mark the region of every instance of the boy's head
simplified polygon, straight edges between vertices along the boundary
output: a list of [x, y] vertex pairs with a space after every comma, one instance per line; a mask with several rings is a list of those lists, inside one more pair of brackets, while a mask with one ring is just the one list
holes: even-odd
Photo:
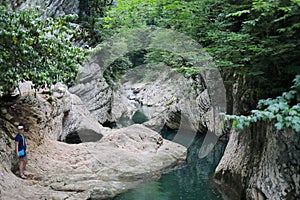
[[17, 127], [19, 131], [24, 131], [24, 125], [23, 124], [19, 124], [18, 127]]

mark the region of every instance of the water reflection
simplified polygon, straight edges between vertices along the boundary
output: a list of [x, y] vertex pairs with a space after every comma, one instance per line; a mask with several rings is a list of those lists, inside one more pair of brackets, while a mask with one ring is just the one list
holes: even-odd
[[[205, 158], [199, 159], [198, 154], [199, 150], [204, 139], [205, 135], [197, 134], [192, 144], [189, 148], [188, 151], [187, 163], [175, 170], [164, 173], [158, 181], [153, 181], [140, 186], [139, 188], [131, 189], [126, 192], [115, 197], [114, 200], [180, 200], [223, 200], [222, 196], [219, 192], [212, 188], [209, 182], [209, 178], [213, 175], [214, 171], [224, 152], [226, 144], [224, 141], [219, 141], [211, 152]], [[176, 133], [177, 132], [164, 130], [162, 132], [162, 136], [167, 139], [172, 140]]]

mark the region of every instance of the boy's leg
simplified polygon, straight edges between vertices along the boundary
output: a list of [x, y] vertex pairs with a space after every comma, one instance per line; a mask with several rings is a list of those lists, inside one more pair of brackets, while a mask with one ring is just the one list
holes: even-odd
[[26, 167], [28, 159], [27, 160], [27, 156], [25, 156], [24, 161], [23, 174], [25, 174]]
[[25, 161], [21, 160], [19, 162], [19, 170], [20, 176], [24, 174], [24, 162]]

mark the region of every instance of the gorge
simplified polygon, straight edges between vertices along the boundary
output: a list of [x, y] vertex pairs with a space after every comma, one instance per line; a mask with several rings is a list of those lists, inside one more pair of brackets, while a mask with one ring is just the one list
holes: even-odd
[[[149, 189], [155, 199], [198, 199], [199, 190], [204, 184], [203, 191], [209, 191], [203, 195], [203, 199], [244, 199], [265, 200], [298, 199], [300, 195], [299, 183], [300, 179], [300, 134], [292, 128], [278, 130], [273, 126], [276, 122], [272, 120], [254, 123], [242, 130], [230, 127], [224, 120], [224, 114], [248, 114], [255, 103], [252, 83], [246, 75], [240, 75], [238, 71], [228, 72], [219, 66], [219, 60], [212, 58], [200, 44], [186, 34], [176, 31], [176, 25], [165, 25], [163, 29], [151, 25], [145, 27], [131, 28], [117, 34], [92, 48], [90, 59], [79, 67], [79, 76], [72, 88], [59, 83], [50, 89], [33, 91], [29, 82], [23, 83], [19, 86], [21, 94], [15, 91], [15, 95], [7, 99], [1, 97], [0, 116], [0, 199], [131, 199], [136, 198], [147, 199]], [[23, 9], [30, 5], [47, 7], [45, 15], [58, 17], [67, 14], [83, 14], [84, 1], [74, 0], [54, 1], [5, 1], [10, 8]], [[14, 136], [17, 126], [22, 121], [29, 130], [28, 138], [29, 156], [28, 170], [31, 180], [22, 180], [17, 177], [17, 164], [14, 155]], [[247, 10], [241, 13], [231, 14], [228, 18], [249, 13]], [[168, 65], [157, 58], [157, 54], [169, 61]], [[76, 45], [86, 45], [87, 41], [81, 40]], [[218, 46], [215, 51], [222, 51], [222, 47]], [[199, 35], [203, 27], [198, 26]], [[293, 100], [293, 104], [299, 104], [298, 100]], [[230, 37], [229, 43], [236, 42]], [[256, 51], [254, 43], [251, 50]], [[221, 44], [226, 46], [227, 39]], [[147, 19], [148, 24], [154, 19]], [[216, 36], [212, 36], [217, 44]], [[292, 74], [298, 74], [296, 69]], [[165, 134], [165, 129], [171, 132]]]

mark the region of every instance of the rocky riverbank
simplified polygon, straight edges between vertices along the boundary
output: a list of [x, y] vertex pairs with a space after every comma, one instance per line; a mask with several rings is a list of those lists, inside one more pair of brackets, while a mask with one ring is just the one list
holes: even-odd
[[[93, 117], [76, 95], [71, 95], [63, 86], [59, 86], [54, 89], [54, 95], [50, 96], [43, 94], [39, 94], [35, 97], [33, 93], [28, 92], [17, 98], [11, 103], [1, 105], [1, 153], [0, 182], [1, 199], [67, 199], [105, 199], [111, 197], [141, 181], [158, 178], [163, 170], [184, 162], [186, 157], [186, 148], [178, 144], [165, 140], [156, 132], [141, 125], [134, 125], [126, 128], [113, 130], [101, 126]], [[14, 144], [13, 137], [16, 130], [15, 125], [20, 121], [24, 122], [29, 130], [28, 138], [29, 160], [27, 170], [32, 180], [23, 180], [17, 177], [17, 165], [13, 154]], [[83, 143], [77, 144], [69, 144], [59, 141], [69, 134], [75, 132]]]

